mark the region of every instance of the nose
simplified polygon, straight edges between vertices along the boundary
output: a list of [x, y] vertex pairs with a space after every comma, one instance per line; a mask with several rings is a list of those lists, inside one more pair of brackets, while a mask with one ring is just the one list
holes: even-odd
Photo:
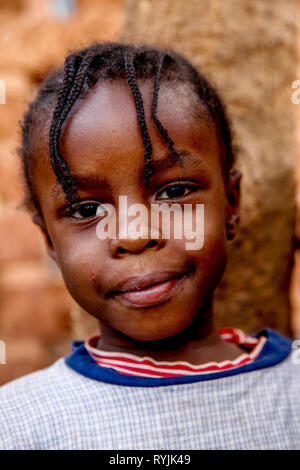
[[117, 223], [118, 227], [115, 234], [117, 237], [110, 240], [111, 257], [120, 258], [132, 254], [139, 254], [147, 250], [155, 251], [161, 249], [165, 244], [165, 240], [159, 227], [152, 223], [152, 219], [149, 215], [149, 208], [143, 199], [135, 194], [130, 196], [119, 196], [118, 217]]
[[121, 239], [120, 238], [111, 240], [111, 256], [115, 258], [121, 258], [130, 254], [139, 254], [147, 250], [151, 250], [155, 251], [161, 249], [165, 245], [165, 241], [163, 239], [145, 238], [136, 238], [138, 239], [129, 238]]

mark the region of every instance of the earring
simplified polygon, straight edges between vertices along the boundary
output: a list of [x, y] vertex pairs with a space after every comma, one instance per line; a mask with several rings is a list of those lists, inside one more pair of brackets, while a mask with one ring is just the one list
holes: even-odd
[[237, 214], [233, 214], [230, 218], [230, 219], [226, 221], [226, 230], [227, 238], [228, 240], [232, 240], [235, 236], [235, 229], [236, 223], [238, 223], [240, 219], [240, 216]]
[[226, 224], [226, 230], [227, 240], [232, 240], [235, 236], [234, 223], [228, 221]]

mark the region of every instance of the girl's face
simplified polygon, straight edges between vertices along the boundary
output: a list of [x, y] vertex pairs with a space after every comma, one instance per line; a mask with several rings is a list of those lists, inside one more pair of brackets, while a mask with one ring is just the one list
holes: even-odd
[[[204, 112], [202, 117], [193, 113], [196, 99], [187, 88], [176, 84], [167, 87], [162, 83], [159, 94], [157, 114], [182, 156], [182, 165], [170, 156], [168, 148], [160, 136], [151, 118], [153, 83], [148, 80], [139, 84], [143, 98], [147, 125], [153, 149], [152, 159], [155, 173], [146, 189], [143, 181], [144, 163], [144, 147], [137, 119], [135, 106], [127, 83], [122, 81], [99, 83], [82, 99], [77, 101], [65, 127], [61, 141], [61, 151], [76, 181], [82, 207], [71, 215], [66, 215], [64, 193], [57, 182], [50, 163], [47, 134], [41, 136], [35, 147], [37, 159], [34, 182], [44, 220], [35, 219], [44, 232], [50, 256], [56, 260], [68, 289], [75, 300], [82, 308], [98, 319], [105, 328], [116, 330], [136, 340], [153, 340], [171, 337], [186, 328], [196, 316], [201, 314], [223, 274], [227, 259], [225, 222], [238, 207], [238, 181], [231, 181], [225, 186], [222, 172], [220, 150], [214, 125]], [[186, 249], [187, 238], [175, 239], [171, 232], [171, 239], [149, 238], [120, 238], [118, 225], [115, 239], [100, 240], [95, 233], [101, 217], [101, 203], [113, 204], [119, 219], [119, 196], [127, 196], [127, 207], [139, 202], [149, 209], [153, 203], [179, 204], [184, 209], [184, 204], [204, 204], [204, 246], [199, 250]]]

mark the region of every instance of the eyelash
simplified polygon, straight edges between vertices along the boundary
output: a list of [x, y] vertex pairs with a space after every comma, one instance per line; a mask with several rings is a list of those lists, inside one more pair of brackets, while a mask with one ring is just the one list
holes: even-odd
[[[65, 212], [64, 216], [66, 217], [70, 217], [76, 219], [82, 220], [87, 219], [91, 219], [97, 215], [96, 213], [98, 208], [99, 207], [103, 204], [101, 202], [91, 201], [84, 201], [80, 203], [73, 209], [72, 208]], [[95, 214], [87, 217], [77, 217], [73, 214], [75, 214], [86, 207], [87, 206], [94, 206], [95, 208]]]
[[[174, 183], [166, 187], [157, 194], [157, 198], [160, 200], [177, 199], [183, 197], [199, 189], [199, 185], [186, 183], [182, 182], [177, 182], [179, 183]], [[75, 219], [83, 220], [86, 219], [91, 219], [97, 215], [96, 212], [94, 215], [86, 217], [75, 217], [74, 214], [82, 209], [87, 206], [95, 206], [96, 211], [102, 204], [101, 202], [89, 201], [85, 201], [78, 204], [77, 207], [72, 210], [72, 208], [63, 215], [67, 217], [72, 217]], [[160, 195], [174, 187], [181, 187], [186, 189], [188, 188], [191, 190], [186, 194], [174, 197], [170, 196], [165, 198], [158, 198]]]
[[[166, 187], [158, 193], [158, 196], [162, 194], [163, 192], [167, 191], [171, 188], [177, 187], [188, 188], [191, 190], [188, 193], [183, 195], [177, 196], [177, 198], [184, 197], [188, 194], [189, 194], [195, 191], [200, 188], [199, 184], [193, 183], [195, 184], [191, 184], [186, 182], [176, 182], [178, 183], [173, 183], [170, 185]], [[172, 199], [176, 199], [176, 196], [172, 198], [172, 196], [168, 198]], [[169, 199], [167, 198], [161, 198], [164, 199]]]

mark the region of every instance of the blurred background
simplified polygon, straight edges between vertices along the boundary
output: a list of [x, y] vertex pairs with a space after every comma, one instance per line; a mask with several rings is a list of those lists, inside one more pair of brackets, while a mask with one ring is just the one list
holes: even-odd
[[292, 104], [293, 82], [300, 79], [300, 62], [299, 1], [295, 0], [191, 0], [185, 2], [179, 0], [0, 0], [0, 82], [5, 85], [5, 100], [0, 100], [0, 338], [6, 345], [6, 364], [0, 364], [0, 384], [50, 364], [60, 356], [70, 353], [70, 341], [97, 332], [98, 324], [77, 306], [66, 290], [56, 266], [48, 259], [41, 234], [21, 206], [24, 187], [19, 159], [16, 150], [20, 142], [19, 121], [47, 73], [61, 65], [68, 51], [87, 46], [92, 42], [118, 40], [169, 47], [184, 54], [198, 66], [217, 87], [228, 106], [239, 151], [238, 166], [243, 173], [242, 190], [242, 215], [239, 233], [230, 244], [230, 259], [226, 273], [216, 293], [216, 313], [218, 325], [239, 327], [250, 333], [269, 326], [292, 338], [300, 337], [300, 104]]

